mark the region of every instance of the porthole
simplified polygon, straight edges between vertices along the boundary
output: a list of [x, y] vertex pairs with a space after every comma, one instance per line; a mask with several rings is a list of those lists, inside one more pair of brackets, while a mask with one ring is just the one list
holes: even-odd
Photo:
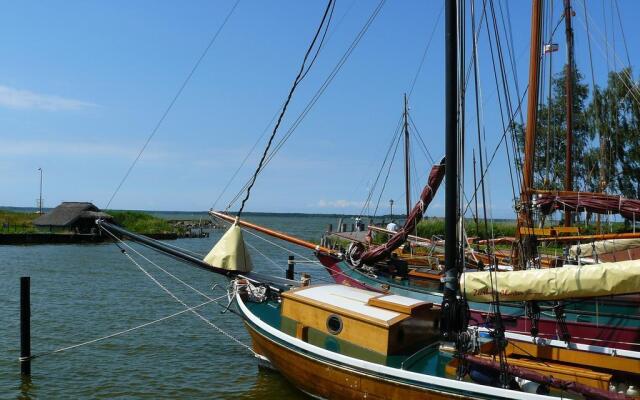
[[343, 323], [341, 317], [337, 315], [333, 314], [327, 318], [326, 326], [328, 331], [328, 332], [334, 335], [336, 335], [340, 333], [343, 327]]

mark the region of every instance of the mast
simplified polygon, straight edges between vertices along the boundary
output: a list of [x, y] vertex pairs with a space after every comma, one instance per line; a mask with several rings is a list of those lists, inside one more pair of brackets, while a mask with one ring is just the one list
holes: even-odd
[[530, 60], [529, 81], [527, 111], [527, 118], [525, 136], [525, 148], [523, 174], [523, 185], [522, 190], [523, 200], [527, 201], [528, 197], [528, 192], [533, 186], [533, 170], [534, 152], [537, 122], [537, 115], [539, 88], [540, 62], [541, 46], [541, 18], [542, 0], [532, 0], [532, 7], [531, 28], [530, 49]]
[[454, 340], [457, 333], [456, 322], [458, 311], [456, 295], [458, 291], [458, 243], [459, 239], [457, 230], [458, 214], [458, 118], [458, 96], [457, 73], [458, 69], [457, 46], [457, 0], [446, 0], [445, 5], [445, 126], [446, 166], [445, 209], [445, 276], [442, 314], [441, 332], [443, 339], [450, 341]]
[[408, 217], [412, 207], [411, 204], [411, 197], [410, 174], [410, 161], [409, 138], [408, 115], [408, 102], [406, 92], [404, 95], [404, 158], [405, 180], [405, 189], [406, 209], [406, 213], [407, 217]]
[[[573, 133], [573, 83], [574, 79], [573, 74], [574, 69], [573, 50], [574, 45], [573, 40], [573, 32], [571, 22], [572, 13], [570, 0], [564, 0], [565, 27], [567, 47], [567, 61], [565, 81], [566, 87], [566, 144], [565, 179], [565, 191], [573, 191], [572, 151]], [[564, 216], [564, 222], [565, 226], [571, 226], [571, 212], [567, 211]]]
[[476, 231], [476, 235], [479, 236], [479, 227], [478, 204], [478, 199], [477, 192], [478, 184], [477, 186], [476, 166], [475, 149], [473, 149], [472, 157], [473, 167], [473, 172], [474, 192], [473, 197], [474, 195], [475, 210], [474, 219]]
[[[527, 107], [527, 118], [525, 134], [523, 170], [523, 182], [521, 190], [520, 209], [518, 217], [518, 225], [519, 229], [532, 227], [530, 191], [533, 187], [533, 175], [534, 155], [537, 121], [539, 86], [541, 44], [542, 0], [532, 0], [530, 51], [530, 62]], [[521, 266], [526, 265], [526, 260], [532, 258], [535, 252], [535, 238], [528, 234], [521, 236], [522, 252], [518, 257]], [[516, 234], [520, 237], [520, 229]]]

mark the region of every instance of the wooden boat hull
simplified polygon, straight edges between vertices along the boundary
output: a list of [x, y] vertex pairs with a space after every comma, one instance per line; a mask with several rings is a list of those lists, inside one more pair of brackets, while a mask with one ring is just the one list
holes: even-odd
[[[608, 324], [598, 320], [594, 321], [585, 311], [584, 315], [575, 315], [574, 321], [567, 317], [566, 325], [572, 337], [572, 342], [588, 345], [636, 351], [640, 351], [640, 328], [622, 326], [618, 323]], [[383, 292], [382, 283], [359, 272], [346, 271], [339, 261], [332, 257], [319, 255], [318, 259], [336, 282], [359, 288]], [[520, 334], [529, 335], [532, 321], [524, 315], [522, 308], [510, 310], [509, 306], [502, 305], [505, 329], [509, 332]], [[390, 283], [389, 291], [435, 303], [441, 302], [441, 293], [431, 292], [427, 293], [413, 290], [409, 287], [397, 287]], [[560, 329], [555, 319], [549, 318], [541, 318], [538, 325], [539, 337], [547, 339], [560, 339]], [[482, 323], [486, 323], [489, 309], [486, 304], [476, 303], [470, 303], [472, 320]], [[591, 322], [579, 322], [581, 318], [585, 319], [590, 318]], [[351, 276], [355, 274], [359, 276]]]
[[321, 361], [294, 351], [282, 346], [262, 335], [249, 324], [245, 323], [248, 331], [252, 339], [254, 351], [267, 358], [275, 369], [300, 390], [314, 397], [325, 399], [339, 399], [352, 400], [365, 398], [370, 399], [387, 399], [408, 400], [429, 398], [433, 399], [470, 398], [463, 396], [455, 396], [435, 391], [428, 391], [424, 388], [402, 384], [388, 380], [384, 381], [379, 378], [337, 365]]
[[475, 383], [425, 374], [369, 362], [324, 349], [288, 335], [278, 328], [278, 325], [273, 326], [251, 311], [239, 296], [236, 299], [247, 330], [252, 339], [254, 351], [269, 361], [270, 365], [300, 390], [316, 398], [329, 399], [393, 399], [397, 400], [438, 399], [520, 399], [524, 400], [547, 399], [551, 397], [481, 385]]

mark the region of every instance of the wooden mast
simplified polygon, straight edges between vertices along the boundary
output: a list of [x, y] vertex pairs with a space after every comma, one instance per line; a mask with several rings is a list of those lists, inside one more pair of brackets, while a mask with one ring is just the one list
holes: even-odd
[[410, 166], [409, 130], [408, 121], [408, 102], [406, 92], [404, 95], [404, 158], [405, 180], [405, 190], [406, 208], [406, 212], [407, 218], [412, 208], [411, 203]]
[[[525, 133], [523, 172], [523, 181], [521, 189], [520, 210], [518, 216], [518, 228], [528, 228], [532, 227], [530, 190], [533, 188], [533, 176], [534, 154], [537, 123], [541, 46], [542, 0], [532, 0], [532, 7], [530, 47], [530, 62], [527, 107], [527, 119]], [[535, 253], [535, 237], [526, 234], [521, 237], [519, 229], [516, 234], [521, 238], [522, 253], [517, 257], [521, 267], [526, 266], [526, 260], [531, 258]]]
[[533, 186], [533, 168], [538, 106], [540, 65], [541, 45], [541, 18], [542, 0], [532, 0], [532, 7], [531, 29], [530, 48], [530, 63], [528, 93], [527, 114], [527, 118], [525, 134], [525, 146], [522, 195], [528, 203], [528, 192]]
[[[574, 69], [573, 48], [573, 32], [571, 22], [572, 13], [570, 0], [564, 0], [564, 11], [565, 27], [567, 47], [567, 62], [565, 79], [566, 91], [566, 150], [565, 173], [565, 191], [573, 191], [572, 151], [573, 135], [573, 83], [574, 79], [573, 74]], [[571, 226], [571, 212], [567, 211], [564, 215], [564, 222], [565, 226]]]

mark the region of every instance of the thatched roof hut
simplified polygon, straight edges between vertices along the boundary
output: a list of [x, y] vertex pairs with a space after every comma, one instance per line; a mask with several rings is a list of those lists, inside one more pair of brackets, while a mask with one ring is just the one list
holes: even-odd
[[95, 205], [89, 202], [64, 202], [48, 213], [34, 220], [33, 224], [40, 227], [61, 228], [76, 230], [82, 232], [88, 232], [95, 227], [95, 220], [100, 218], [107, 220], [113, 220], [112, 216], [99, 210]]

